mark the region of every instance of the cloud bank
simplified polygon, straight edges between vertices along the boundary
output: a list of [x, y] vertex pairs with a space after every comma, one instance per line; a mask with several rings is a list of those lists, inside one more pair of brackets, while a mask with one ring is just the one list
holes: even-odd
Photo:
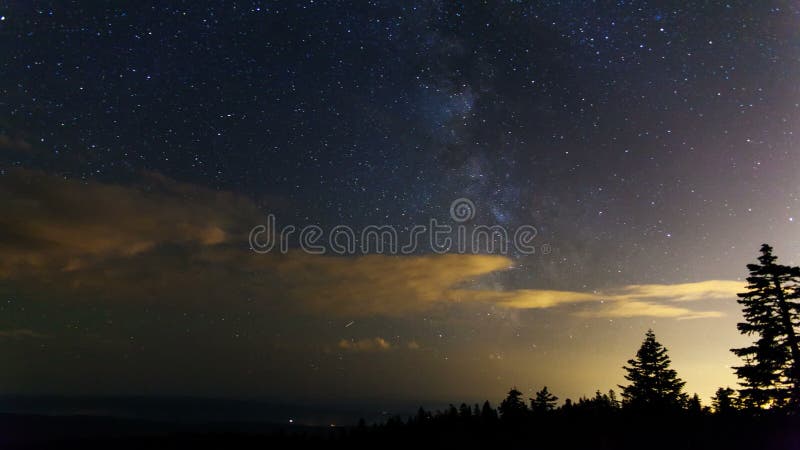
[[[486, 275], [513, 268], [513, 261], [505, 256], [465, 254], [397, 256], [372, 254], [361, 256], [320, 256], [291, 251], [287, 254], [256, 254], [247, 248], [247, 230], [262, 220], [260, 211], [250, 199], [174, 181], [157, 174], [145, 174], [139, 183], [128, 185], [73, 181], [36, 171], [17, 170], [0, 177], [0, 202], [8, 213], [0, 217], [0, 278], [45, 295], [113, 302], [155, 302], [165, 305], [213, 305], [222, 302], [232, 307], [241, 302], [306, 314], [348, 317], [409, 315], [462, 303], [484, 303], [520, 310], [581, 306], [574, 314], [586, 317], [667, 317], [687, 319], [720, 317], [720, 311], [696, 311], [685, 304], [693, 301], [734, 298], [742, 286], [739, 281], [711, 280], [678, 284], [643, 284], [623, 286], [603, 293], [539, 289], [510, 289], [500, 290], [469, 288]], [[373, 340], [371, 344], [358, 342], [341, 344], [355, 348], [380, 345]]]

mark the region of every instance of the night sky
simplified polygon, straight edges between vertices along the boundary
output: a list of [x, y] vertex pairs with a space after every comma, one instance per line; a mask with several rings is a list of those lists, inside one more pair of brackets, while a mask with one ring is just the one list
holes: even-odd
[[[563, 400], [613, 388], [624, 381], [622, 366], [652, 327], [690, 391], [708, 399], [718, 386], [736, 386], [730, 349], [745, 342], [734, 326], [741, 317], [735, 297], [762, 241], [771, 243], [783, 263], [800, 264], [800, 152], [800, 4], [794, 1], [756, 1], [362, 2], [108, 2], [9, 1], [0, 3], [0, 357], [0, 394], [195, 396], [347, 404], [388, 401], [428, 404], [499, 399], [514, 384], [528, 396], [545, 385]], [[247, 233], [273, 213], [279, 225], [361, 228], [388, 224], [403, 232], [433, 219], [453, 225], [448, 209], [458, 197], [474, 202], [474, 217], [464, 225], [535, 226], [534, 254], [450, 251], [442, 255], [423, 245], [411, 254], [308, 255], [294, 243], [287, 252], [252, 252]]]

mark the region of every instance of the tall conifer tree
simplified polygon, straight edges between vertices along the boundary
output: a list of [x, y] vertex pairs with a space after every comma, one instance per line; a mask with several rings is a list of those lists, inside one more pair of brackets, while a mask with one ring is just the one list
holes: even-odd
[[763, 243], [757, 264], [747, 264], [749, 272], [747, 291], [738, 295], [738, 303], [742, 305], [745, 322], [736, 325], [741, 334], [758, 336], [752, 345], [731, 350], [744, 360], [744, 364], [734, 368], [742, 386], [740, 393], [745, 406], [759, 408], [767, 406], [780, 407], [789, 403], [796, 409], [800, 404], [800, 351], [797, 332], [800, 290], [800, 268], [778, 264], [770, 246]]
[[657, 342], [653, 330], [648, 330], [645, 339], [637, 353], [635, 358], [628, 361], [628, 366], [623, 367], [627, 373], [624, 377], [631, 383], [627, 386], [621, 386], [624, 406], [631, 409], [643, 409], [657, 411], [663, 411], [683, 407], [686, 403], [687, 397], [683, 390], [685, 382], [678, 378], [675, 370], [670, 368], [671, 361], [667, 353], [667, 349]]

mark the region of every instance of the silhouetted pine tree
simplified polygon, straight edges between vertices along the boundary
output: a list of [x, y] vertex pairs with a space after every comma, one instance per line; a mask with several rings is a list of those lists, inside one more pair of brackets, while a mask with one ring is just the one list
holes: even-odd
[[581, 398], [577, 404], [577, 408], [583, 411], [590, 412], [597, 414], [606, 414], [611, 413], [620, 407], [619, 402], [616, 397], [616, 393], [612, 390], [605, 394], [597, 390], [593, 398]]
[[686, 404], [686, 408], [689, 413], [693, 415], [699, 415], [703, 413], [703, 408], [699, 397], [697, 393], [696, 393], [688, 399]]
[[448, 419], [452, 422], [453, 422], [458, 418], [459, 414], [458, 410], [456, 408], [453, 404], [449, 404], [449, 406], [446, 414]]
[[627, 373], [624, 377], [631, 383], [627, 386], [619, 386], [622, 390], [623, 406], [633, 409], [645, 409], [655, 411], [660, 411], [679, 408], [685, 405], [687, 397], [682, 391], [685, 382], [678, 378], [675, 370], [670, 368], [671, 362], [667, 354], [667, 349], [657, 342], [653, 330], [648, 330], [646, 337], [635, 358], [628, 361], [628, 366], [623, 367]]
[[490, 423], [496, 422], [498, 418], [497, 411], [493, 408], [492, 408], [490, 403], [487, 399], [482, 406], [480, 416], [483, 422]]
[[522, 393], [515, 388], [512, 388], [505, 399], [501, 403], [498, 409], [502, 420], [514, 422], [521, 420], [528, 413], [528, 409], [522, 398]]
[[415, 417], [416, 422], [422, 424], [430, 421], [431, 417], [431, 414], [423, 409], [424, 408], [420, 406], [417, 412], [416, 419]]
[[[620, 408], [620, 403], [617, 398], [615, 391], [611, 388], [608, 392], [608, 394], [604, 396], [604, 397], [608, 399], [608, 404], [611, 410]], [[599, 394], [599, 389], [598, 392]]]
[[531, 404], [531, 408], [534, 412], [539, 413], [546, 413], [551, 411], [555, 409], [558, 398], [548, 391], [546, 386], [541, 390], [535, 394], [535, 398], [530, 398]]
[[720, 387], [712, 398], [712, 404], [715, 413], [724, 415], [729, 414], [737, 409], [737, 400], [735, 397], [735, 391], [729, 387], [724, 388]]
[[744, 365], [734, 367], [734, 371], [740, 379], [741, 388], [739, 390], [744, 408], [761, 408], [767, 405], [779, 407], [784, 405], [789, 395], [789, 389], [782, 376], [783, 369], [787, 363], [788, 353], [785, 347], [781, 345], [774, 328], [764, 321], [761, 335], [753, 345], [744, 348], [732, 349], [736, 355], [744, 358]]
[[779, 407], [784, 406], [788, 400], [795, 409], [800, 405], [800, 351], [796, 329], [800, 307], [800, 268], [776, 264], [777, 257], [772, 254], [772, 247], [764, 243], [760, 249], [759, 264], [747, 264], [749, 272], [747, 292], [738, 294], [738, 303], [742, 305], [745, 322], [736, 324], [738, 329], [744, 335], [758, 335], [756, 341], [750, 346], [731, 350], [745, 360], [743, 365], [734, 368], [742, 386], [739, 393], [746, 407], [759, 408], [767, 405]]

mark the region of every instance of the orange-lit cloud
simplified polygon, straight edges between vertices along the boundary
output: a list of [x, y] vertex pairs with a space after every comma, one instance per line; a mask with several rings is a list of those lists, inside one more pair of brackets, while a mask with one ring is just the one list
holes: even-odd
[[631, 299], [651, 299], [666, 298], [672, 301], [691, 301], [717, 299], [726, 299], [735, 298], [737, 292], [741, 292], [744, 287], [744, 283], [738, 281], [722, 280], [708, 280], [699, 282], [676, 284], [651, 284], [626, 286], [621, 293], [614, 295], [618, 300]]
[[368, 338], [357, 340], [349, 340], [343, 339], [338, 342], [338, 348], [349, 351], [358, 352], [365, 352], [386, 351], [393, 348], [389, 342], [379, 336], [374, 338]]
[[697, 311], [670, 303], [677, 302], [736, 298], [736, 293], [741, 291], [743, 287], [741, 282], [722, 280], [709, 280], [694, 283], [670, 284], [631, 285], [611, 290], [607, 293], [558, 290], [545, 290], [523, 289], [501, 291], [455, 290], [449, 291], [450, 297], [480, 301], [492, 302], [511, 309], [533, 309], [550, 308], [568, 304], [585, 304], [585, 308], [575, 314], [586, 317], [624, 318], [633, 317], [668, 317], [682, 319], [691, 319], [721, 317], [723, 313], [716, 311]]
[[654, 317], [672, 317], [685, 320], [690, 319], [711, 318], [724, 316], [720, 311], [698, 311], [672, 304], [672, 302], [685, 302], [706, 300], [735, 299], [737, 293], [742, 291], [744, 284], [738, 281], [722, 280], [708, 280], [694, 283], [630, 285], [614, 291], [606, 295], [599, 296], [603, 301], [600, 307], [592, 310], [582, 311], [577, 314], [588, 317], [622, 318], [643, 316]]
[[674, 306], [669, 304], [630, 300], [619, 300], [615, 301], [604, 302], [601, 307], [594, 309], [581, 311], [576, 314], [585, 317], [612, 318], [646, 317], [675, 318], [683, 320], [693, 319], [723, 317], [723, 313], [716, 311], [696, 311], [686, 308]]
[[43, 334], [30, 329], [18, 328], [20, 329], [14, 329], [0, 330], [0, 339], [26, 339], [30, 338], [37, 339], [44, 339], [49, 338], [49, 335]]
[[166, 244], [188, 244], [211, 245], [228, 241], [231, 231], [247, 217], [257, 217], [253, 203], [229, 193], [219, 192], [177, 182], [156, 174], [147, 174], [143, 183], [133, 187], [66, 179], [31, 170], [14, 170], [0, 178], [0, 200], [5, 212], [0, 218], [0, 275], [8, 276], [28, 272], [60, 270], [76, 270], [109, 258], [136, 255]]
[[456, 287], [463, 283], [512, 266], [510, 260], [502, 256], [480, 255], [455, 255], [401, 256], [369, 255], [354, 257], [329, 257], [296, 253], [288, 255], [278, 261], [263, 260], [263, 264], [278, 273], [285, 286], [290, 297], [308, 309], [319, 313], [341, 315], [349, 317], [371, 315], [401, 315], [428, 310], [438, 305], [487, 300], [497, 294], [493, 291], [459, 291]]
[[455, 289], [448, 292], [448, 297], [473, 301], [480, 301], [494, 303], [508, 308], [521, 309], [537, 309], [550, 308], [568, 304], [599, 301], [599, 297], [593, 293], [571, 291], [549, 290], [520, 289], [500, 291]]

